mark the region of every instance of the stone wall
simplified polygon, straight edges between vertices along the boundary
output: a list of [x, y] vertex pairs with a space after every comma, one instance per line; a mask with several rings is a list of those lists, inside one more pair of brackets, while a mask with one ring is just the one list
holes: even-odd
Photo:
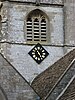
[[7, 97], [3, 92], [0, 86], [0, 99], [3, 100], [7, 100]]
[[65, 44], [70, 45], [74, 45], [75, 47], [75, 16], [74, 18], [75, 14], [75, 0], [64, 0], [64, 12], [65, 26]]
[[[39, 0], [42, 5], [42, 3], [45, 4], [54, 4], [63, 5], [63, 0]], [[36, 3], [37, 0], [9, 0], [12, 1], [25, 2], [30, 3], [31, 2], [32, 3]]]
[[[27, 82], [23, 76], [21, 76], [21, 74], [16, 70], [15, 69], [7, 60], [1, 53], [0, 56], [0, 88], [1, 86], [3, 90], [2, 92], [5, 94], [6, 100], [30, 100], [28, 99], [33, 100], [37, 100], [39, 97], [38, 96], [30, 86], [28, 82]], [[0, 93], [0, 94], [2, 98], [2, 93]], [[2, 100], [1, 97], [0, 99]], [[4, 98], [3, 100], [5, 100]], [[0, 89], [1, 91], [1, 88]]]
[[[35, 77], [46, 69], [56, 61], [64, 55], [64, 51], [63, 47], [64, 39], [63, 22], [63, 6], [51, 5], [53, 6], [48, 5], [44, 5], [36, 6], [35, 4], [31, 3], [29, 3], [29, 6], [27, 3], [19, 2], [14, 1], [12, 2], [5, 1], [3, 5], [4, 5], [2, 9], [2, 32], [3, 36], [1, 42], [1, 51], [12, 64], [27, 80], [30, 84]], [[26, 36], [25, 27], [25, 23], [26, 17], [29, 13], [29, 12], [34, 10], [35, 9], [39, 9], [46, 13], [50, 20], [49, 21], [50, 26], [49, 27], [49, 34], [50, 40], [48, 44], [42, 46], [48, 51], [49, 55], [42, 63], [38, 65], [29, 55], [28, 52], [36, 45], [29, 45], [26, 43], [25, 34]]]
[[[2, 0], [3, 2], [3, 6], [1, 12], [2, 19], [0, 29], [1, 29], [0, 40], [0, 51], [6, 58], [14, 67], [29, 83], [30, 85], [34, 78], [44, 71], [58, 60], [70, 51], [75, 48], [75, 33], [74, 35], [75, 29], [75, 19], [74, 15], [75, 9], [75, 1], [73, 0], [40, 0], [40, 4], [38, 7], [36, 4], [36, 0], [9, 0], [11, 1], [6, 0]], [[49, 55], [42, 63], [38, 65], [28, 54], [29, 51], [35, 46], [34, 44], [30, 45], [29, 46], [26, 42], [25, 35], [26, 34], [25, 29], [25, 21], [26, 17], [29, 13], [29, 12], [34, 10], [35, 9], [39, 9], [43, 11], [48, 16], [50, 20], [49, 21], [50, 24], [49, 29], [50, 29], [49, 34], [50, 40], [48, 44], [46, 45], [41, 45], [48, 51]], [[34, 92], [33, 94], [35, 94]]]

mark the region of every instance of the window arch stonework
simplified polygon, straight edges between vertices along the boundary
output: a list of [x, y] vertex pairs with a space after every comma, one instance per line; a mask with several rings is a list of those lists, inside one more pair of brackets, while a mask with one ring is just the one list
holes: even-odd
[[37, 44], [35, 43], [47, 44], [49, 41], [49, 20], [46, 14], [42, 11], [38, 9], [31, 11], [28, 15], [26, 19], [26, 25], [25, 23], [26, 29], [25, 28], [26, 32], [25, 30], [26, 35], [26, 42], [29, 44]]

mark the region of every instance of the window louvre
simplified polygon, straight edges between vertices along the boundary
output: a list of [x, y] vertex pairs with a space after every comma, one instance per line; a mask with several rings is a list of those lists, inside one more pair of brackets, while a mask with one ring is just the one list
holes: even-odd
[[30, 43], [28, 42], [32, 43], [36, 43], [37, 42], [42, 43], [45, 42], [43, 43], [47, 42], [47, 38], [48, 34], [47, 36], [48, 32], [47, 34], [48, 30], [47, 32], [48, 29], [47, 24], [47, 20], [48, 20], [44, 14], [40, 12], [42, 11], [39, 10], [37, 10], [33, 12], [29, 14], [29, 15], [26, 22], [26, 26], [27, 38], [27, 42]]
[[27, 21], [27, 41], [32, 41], [32, 22], [31, 18], [28, 18]]
[[36, 17], [34, 20], [34, 41], [40, 41], [39, 36], [39, 21]]
[[47, 38], [46, 37], [46, 21], [47, 20], [43, 19], [41, 21], [41, 39], [42, 43], [44, 40], [45, 42]]

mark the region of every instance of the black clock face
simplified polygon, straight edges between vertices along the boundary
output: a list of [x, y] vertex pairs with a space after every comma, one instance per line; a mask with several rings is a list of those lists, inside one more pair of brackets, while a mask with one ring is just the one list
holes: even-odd
[[39, 64], [50, 54], [42, 47], [42, 45], [38, 43], [28, 54]]

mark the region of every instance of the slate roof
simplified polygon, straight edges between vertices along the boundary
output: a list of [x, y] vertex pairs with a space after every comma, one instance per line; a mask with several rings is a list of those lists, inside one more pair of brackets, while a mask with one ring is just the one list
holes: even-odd
[[[69, 86], [75, 78], [75, 60], [71, 63], [73, 64], [69, 64], [71, 65], [68, 67], [60, 78], [59, 80], [58, 78], [58, 81], [54, 87], [53, 87], [52, 91], [50, 91], [46, 99], [47, 100], [60, 100], [60, 98], [64, 93]], [[73, 87], [72, 86], [72, 88], [73, 88]], [[64, 98], [64, 100], [65, 100], [65, 99]]]
[[[47, 69], [35, 78], [31, 85], [32, 85], [32, 86], [35, 90], [40, 96], [42, 99], [42, 100], [46, 100], [45, 99], [50, 92], [50, 90], [51, 92], [53, 88], [58, 81], [65, 71], [66, 69], [67, 71], [67, 69], [74, 59], [75, 57], [75, 49], [74, 49], [68, 53], [60, 59]], [[55, 100], [54, 98], [53, 100]]]
[[75, 100], [75, 76], [73, 80], [71, 83], [64, 93], [62, 95], [58, 100]]

